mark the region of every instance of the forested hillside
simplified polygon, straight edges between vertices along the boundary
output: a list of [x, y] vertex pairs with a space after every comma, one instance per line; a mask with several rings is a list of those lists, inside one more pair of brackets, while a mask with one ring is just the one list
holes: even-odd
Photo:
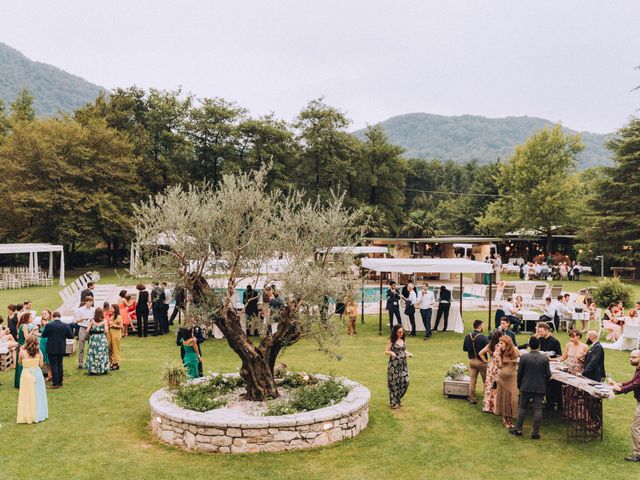
[[93, 102], [102, 88], [74, 75], [68, 73], [48, 64], [32, 61], [18, 51], [5, 44], [0, 42], [0, 98], [6, 106], [13, 102], [19, 92], [26, 88], [34, 98], [34, 109], [38, 115], [51, 116], [61, 112], [70, 113], [86, 103]]
[[[541, 118], [525, 117], [489, 118], [471, 115], [453, 116], [446, 116], [421, 113], [412, 113], [393, 117], [380, 123], [390, 142], [405, 149], [405, 156], [429, 159], [452, 160], [459, 162], [475, 160], [482, 164], [492, 162], [498, 159], [506, 160], [513, 152], [515, 146], [522, 143], [534, 132], [546, 126], [553, 126], [553, 122]], [[605, 146], [608, 135], [580, 131], [585, 148], [578, 156], [580, 169], [611, 164], [611, 154]], [[564, 127], [565, 133], [574, 134], [578, 132]], [[361, 138], [364, 136], [364, 129], [355, 133]]]

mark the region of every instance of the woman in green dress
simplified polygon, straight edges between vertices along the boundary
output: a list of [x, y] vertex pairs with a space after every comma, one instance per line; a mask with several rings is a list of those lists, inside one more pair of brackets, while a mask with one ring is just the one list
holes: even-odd
[[86, 328], [89, 333], [89, 344], [86, 361], [86, 368], [89, 375], [102, 374], [107, 374], [110, 368], [109, 363], [107, 333], [108, 335], [108, 326], [104, 319], [104, 310], [99, 307], [95, 309], [94, 317]]
[[16, 350], [16, 364], [15, 371], [14, 384], [15, 388], [20, 388], [20, 380], [22, 373], [23, 367], [18, 360], [22, 347], [25, 345], [26, 339], [29, 335], [28, 326], [31, 321], [31, 313], [27, 312], [21, 315], [17, 326], [17, 330], [18, 334], [17, 341], [19, 346]]
[[50, 365], [46, 347], [48, 339], [42, 337], [42, 333], [47, 323], [51, 321], [52, 317], [52, 312], [48, 309], [44, 309], [41, 314], [41, 320], [39, 326], [37, 330], [33, 330], [32, 332], [39, 337], [39, 343], [40, 351], [42, 355], [43, 359], [43, 363], [46, 368], [47, 374], [45, 381], [50, 381], [52, 378], [52, 373]]
[[183, 332], [183, 336], [182, 345], [184, 349], [184, 354], [183, 363], [188, 375], [189, 379], [194, 379], [199, 377], [198, 365], [202, 362], [196, 338], [194, 336], [193, 329], [185, 329]]

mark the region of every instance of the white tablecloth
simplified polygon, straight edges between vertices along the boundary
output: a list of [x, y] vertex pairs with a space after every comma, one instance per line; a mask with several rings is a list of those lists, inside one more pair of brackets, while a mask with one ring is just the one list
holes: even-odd
[[[460, 307], [459, 302], [452, 302], [450, 307], [448, 321], [447, 331], [453, 331], [457, 333], [464, 333], [464, 326], [460, 312]], [[426, 330], [420, 314], [420, 310], [416, 308], [415, 318], [417, 331], [424, 331]], [[405, 331], [410, 332], [411, 330], [411, 325], [408, 317], [402, 309], [401, 314], [403, 327]], [[432, 314], [431, 323], [432, 329], [435, 324], [438, 308], [434, 306]], [[442, 331], [443, 327], [444, 317], [441, 317], [438, 331]], [[388, 318], [388, 311], [387, 313], [387, 320]]]

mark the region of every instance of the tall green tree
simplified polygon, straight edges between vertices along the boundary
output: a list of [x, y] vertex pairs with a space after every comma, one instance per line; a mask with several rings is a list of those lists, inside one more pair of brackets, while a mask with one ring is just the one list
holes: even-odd
[[3, 197], [11, 200], [5, 206], [4, 215], [13, 219], [12, 228], [2, 231], [4, 238], [23, 241], [43, 241], [62, 244], [67, 247], [72, 259], [75, 252], [82, 246], [93, 246], [99, 241], [103, 241], [114, 251], [131, 237], [131, 202], [137, 200], [139, 185], [135, 175], [137, 159], [131, 155], [132, 146], [124, 136], [107, 126], [104, 120], [92, 120], [85, 125], [67, 117], [49, 119], [38, 119], [31, 122], [21, 122], [13, 126], [11, 134], [0, 148], [0, 167], [7, 177], [1, 187]]
[[640, 118], [633, 118], [630, 122], [620, 129], [608, 144], [608, 148], [614, 153], [614, 167], [599, 169], [593, 183], [592, 194], [588, 196], [586, 203], [587, 213], [579, 233], [580, 238], [594, 255], [602, 255], [628, 263], [640, 261], [640, 203], [636, 199], [640, 198]]
[[353, 157], [358, 154], [358, 140], [346, 131], [350, 122], [344, 114], [338, 110], [325, 104], [321, 98], [312, 101], [301, 111], [294, 123], [298, 133], [298, 139], [301, 145], [300, 161], [297, 173], [304, 182], [309, 195], [327, 198], [331, 188], [344, 190], [348, 188], [347, 182], [353, 172]]
[[35, 120], [35, 111], [33, 106], [34, 98], [26, 88], [19, 92], [11, 106], [11, 112], [10, 119], [12, 123], [23, 122], [29, 122]]
[[515, 152], [508, 162], [502, 165], [499, 177], [500, 193], [503, 197], [491, 204], [486, 214], [480, 222], [480, 228], [495, 234], [503, 234], [510, 230], [519, 230], [539, 232], [546, 236], [546, 253], [551, 254], [553, 228], [573, 224], [576, 204], [581, 193], [575, 176], [576, 155], [584, 148], [579, 135], [568, 135], [563, 132], [559, 124], [552, 128], [545, 128], [533, 134], [521, 145], [517, 146]]

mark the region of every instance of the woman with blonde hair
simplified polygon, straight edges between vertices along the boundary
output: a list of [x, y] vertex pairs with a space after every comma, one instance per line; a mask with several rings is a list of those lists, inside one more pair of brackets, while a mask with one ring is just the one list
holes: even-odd
[[48, 408], [44, 377], [41, 368], [43, 364], [42, 354], [39, 347], [39, 340], [37, 336], [33, 335], [29, 335], [26, 340], [24, 347], [19, 353], [18, 360], [21, 366], [21, 372], [19, 396], [18, 400], [17, 423], [26, 423], [28, 424], [41, 422], [48, 418]]
[[509, 336], [503, 335], [500, 339], [497, 347], [495, 351], [498, 369], [496, 381], [496, 392], [495, 415], [499, 415], [503, 417], [503, 423], [506, 428], [513, 428], [512, 418], [518, 417], [518, 398], [519, 394], [517, 384], [517, 364], [519, 357], [519, 353]]

